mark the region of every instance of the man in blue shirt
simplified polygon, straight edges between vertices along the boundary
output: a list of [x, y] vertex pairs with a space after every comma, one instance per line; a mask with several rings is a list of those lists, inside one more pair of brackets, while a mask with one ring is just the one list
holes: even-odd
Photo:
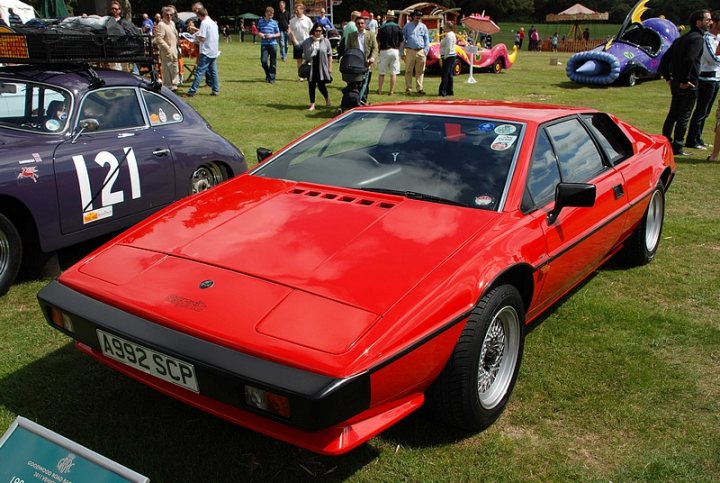
[[257, 26], [261, 40], [261, 64], [265, 72], [266, 78], [266, 82], [273, 84], [275, 83], [277, 64], [277, 52], [278, 38], [280, 38], [280, 29], [277, 21], [273, 19], [274, 11], [273, 7], [268, 6], [265, 11], [264, 18], [260, 19]]
[[421, 95], [425, 94], [423, 85], [427, 54], [429, 49], [429, 35], [427, 27], [421, 21], [423, 15], [421, 10], [415, 10], [412, 15], [412, 20], [403, 27], [404, 47], [400, 48], [401, 56], [405, 61], [405, 78], [406, 94], [412, 94], [412, 79], [414, 75], [416, 79], [416, 92]]
[[327, 32], [331, 30], [336, 30], [333, 24], [330, 20], [326, 15], [326, 11], [325, 8], [321, 8], [320, 13], [315, 19], [315, 23], [316, 22], [323, 26], [325, 30], [327, 36]]

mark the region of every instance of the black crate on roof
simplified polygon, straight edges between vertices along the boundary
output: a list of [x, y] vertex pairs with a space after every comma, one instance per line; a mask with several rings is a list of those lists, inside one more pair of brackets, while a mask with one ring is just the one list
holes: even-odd
[[152, 37], [148, 35], [109, 35], [105, 33], [90, 32], [64, 29], [25, 29], [16, 29], [16, 32], [0, 32], [0, 62], [32, 64], [112, 62], [152, 63]]

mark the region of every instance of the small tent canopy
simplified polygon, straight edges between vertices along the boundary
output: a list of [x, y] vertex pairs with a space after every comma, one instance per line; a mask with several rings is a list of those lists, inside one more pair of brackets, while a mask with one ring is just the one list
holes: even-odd
[[569, 38], [580, 39], [582, 34], [579, 24], [591, 21], [607, 21], [609, 18], [609, 12], [596, 12], [578, 3], [557, 14], [549, 14], [545, 17], [547, 22], [563, 22], [572, 24], [569, 34]]
[[261, 18], [260, 16], [252, 13], [245, 13], [239, 16], [241, 18], [245, 20], [257, 20]]
[[0, 0], [0, 14], [8, 26], [9, 24], [9, 13], [8, 9], [12, 8], [15, 14], [17, 14], [22, 20], [25, 23], [30, 20], [36, 18], [36, 14], [33, 7], [19, 0]]
[[598, 21], [607, 21], [609, 18], [609, 12], [596, 12], [578, 3], [557, 14], [548, 14], [546, 17], [546, 21], [551, 22], [570, 22], [589, 21], [593, 20]]

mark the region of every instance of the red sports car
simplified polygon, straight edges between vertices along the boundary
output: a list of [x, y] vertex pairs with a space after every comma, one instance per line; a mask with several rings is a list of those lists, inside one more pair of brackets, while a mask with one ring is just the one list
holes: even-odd
[[526, 326], [618, 251], [633, 265], [652, 261], [661, 238], [666, 194], [676, 167], [667, 139], [643, 132], [607, 114], [590, 109], [485, 101], [377, 104], [354, 109], [332, 120], [267, 158], [253, 171], [165, 209], [94, 252], [39, 292], [40, 306], [51, 324], [76, 340], [78, 348], [102, 362], [166, 394], [248, 428], [319, 453], [339, 454], [353, 449], [427, 403], [446, 423], [474, 431], [486, 428], [501, 415], [513, 390], [522, 358]]

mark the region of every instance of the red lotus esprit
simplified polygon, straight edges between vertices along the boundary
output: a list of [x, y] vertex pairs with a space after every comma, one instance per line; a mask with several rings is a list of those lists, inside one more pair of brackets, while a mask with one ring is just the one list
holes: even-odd
[[522, 358], [526, 325], [619, 251], [631, 265], [652, 261], [661, 238], [666, 194], [676, 167], [667, 139], [641, 131], [608, 114], [589, 109], [486, 101], [436, 102], [375, 105], [348, 111], [271, 155], [253, 171], [159, 212], [80, 261], [38, 294], [47, 321], [76, 340], [78, 348], [102, 362], [166, 394], [245, 427], [322, 454], [340, 454], [353, 449], [427, 403], [446, 423], [471, 431], [483, 430], [500, 416], [513, 390]]

